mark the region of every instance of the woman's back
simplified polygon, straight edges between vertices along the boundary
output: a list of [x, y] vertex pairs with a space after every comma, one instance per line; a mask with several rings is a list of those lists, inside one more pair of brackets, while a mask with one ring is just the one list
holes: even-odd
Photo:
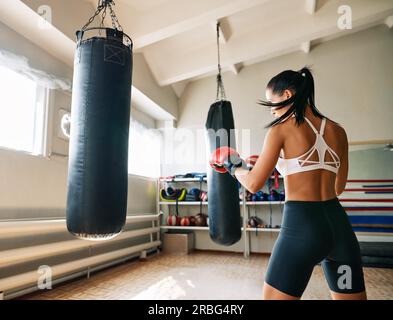
[[[348, 148], [346, 135], [343, 128], [331, 121], [326, 119], [326, 123], [323, 132], [323, 139], [331, 151], [324, 154], [324, 161], [331, 170], [321, 169], [317, 169], [289, 174], [284, 177], [286, 200], [324, 201], [335, 197], [342, 192], [346, 182], [348, 163], [347, 153]], [[302, 160], [308, 160], [303, 162], [300, 169], [304, 169], [308, 166], [315, 166], [315, 163], [320, 161], [318, 153], [316, 149], [312, 150], [317, 138], [316, 134], [306, 120], [301, 125], [297, 126], [295, 122], [295, 118], [292, 117], [279, 125], [280, 129], [285, 137], [280, 156], [284, 159], [283, 162], [291, 162], [296, 164]], [[306, 110], [306, 117], [318, 132], [320, 132], [322, 120]], [[303, 157], [298, 157], [308, 152], [311, 151]], [[334, 171], [338, 168], [337, 176]]]

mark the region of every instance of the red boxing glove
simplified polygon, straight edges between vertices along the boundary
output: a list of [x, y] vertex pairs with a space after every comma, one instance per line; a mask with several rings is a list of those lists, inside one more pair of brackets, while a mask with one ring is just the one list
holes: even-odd
[[237, 151], [229, 147], [220, 147], [213, 152], [210, 158], [209, 164], [216, 172], [222, 173], [229, 172], [230, 174], [234, 174], [234, 170], [238, 167], [246, 167], [245, 163], [240, 157]]

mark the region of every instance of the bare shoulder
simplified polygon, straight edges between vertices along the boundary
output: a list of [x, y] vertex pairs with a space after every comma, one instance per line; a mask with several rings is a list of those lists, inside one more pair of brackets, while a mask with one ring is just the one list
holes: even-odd
[[267, 142], [272, 145], [277, 145], [282, 146], [283, 142], [284, 144], [285, 130], [283, 130], [283, 124], [285, 123], [281, 123], [273, 126], [268, 129], [266, 134], [265, 137], [265, 143]]
[[296, 130], [296, 126], [295, 119], [293, 118], [289, 118], [273, 126], [268, 129], [267, 135], [269, 139], [276, 140], [277, 143], [283, 144], [287, 137], [290, 136], [292, 131]]
[[279, 133], [287, 130], [296, 126], [296, 122], [295, 118], [289, 117], [291, 118], [286, 119], [279, 123], [273, 126], [272, 129], [274, 128], [276, 130], [273, 132], [278, 133]]
[[272, 136], [279, 137], [283, 137], [285, 132], [286, 132], [288, 124], [286, 123], [290, 122], [288, 120], [277, 124], [273, 126], [268, 129], [268, 134]]
[[332, 130], [336, 134], [338, 139], [343, 142], [347, 142], [348, 141], [346, 132], [343, 126], [340, 124], [329, 119], [327, 119], [327, 123], [331, 126]]

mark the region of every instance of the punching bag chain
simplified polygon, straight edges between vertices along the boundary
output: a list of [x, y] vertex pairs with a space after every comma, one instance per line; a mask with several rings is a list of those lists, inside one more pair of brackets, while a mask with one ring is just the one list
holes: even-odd
[[106, 15], [106, 10], [109, 8], [111, 19], [113, 29], [120, 30], [118, 31], [123, 31], [123, 29], [119, 22], [117, 17], [114, 11], [112, 6], [116, 5], [115, 4], [114, 0], [98, 0], [97, 10], [94, 14], [89, 20], [82, 28], [83, 29], [80, 30], [85, 31], [88, 26], [93, 22], [96, 17], [102, 13], [102, 17], [100, 27], [104, 27], [104, 22]]
[[97, 17], [101, 12], [104, 8], [102, 5], [99, 5], [97, 8], [96, 12], [94, 14], [88, 21], [81, 29], [82, 31], [86, 30], [87, 27], [94, 21], [95, 17]]
[[[117, 17], [113, 9], [111, 4], [109, 4], [110, 14], [111, 15], [112, 25], [114, 29], [118, 29], [119, 31], [123, 31], [123, 29], [119, 22]], [[113, 5], [115, 5], [114, 2]]]
[[103, 11], [101, 22], [99, 28], [100, 28], [99, 33], [100, 37], [101, 35], [101, 29], [104, 29], [105, 28], [105, 24], [104, 24], [106, 16], [106, 10], [104, 10], [104, 13]]
[[221, 100], [226, 100], [226, 96], [224, 86], [222, 79], [221, 71], [220, 52], [219, 38], [220, 30], [220, 22], [217, 22], [216, 28], [217, 36], [217, 46], [218, 66], [217, 84], [216, 99], [217, 100], [219, 100], [219, 94]]

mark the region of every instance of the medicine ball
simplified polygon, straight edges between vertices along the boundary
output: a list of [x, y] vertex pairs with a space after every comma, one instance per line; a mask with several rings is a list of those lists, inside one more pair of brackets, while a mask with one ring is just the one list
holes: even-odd
[[206, 216], [202, 213], [200, 213], [195, 216], [195, 225], [198, 226], [206, 226], [207, 222], [206, 220]]
[[179, 217], [175, 215], [169, 215], [167, 218], [167, 225], [170, 226], [176, 226], [180, 224], [180, 217]]
[[181, 226], [188, 226], [190, 225], [190, 221], [188, 217], [182, 217], [180, 223]]
[[195, 226], [196, 220], [194, 216], [190, 216], [189, 218], [190, 226]]

